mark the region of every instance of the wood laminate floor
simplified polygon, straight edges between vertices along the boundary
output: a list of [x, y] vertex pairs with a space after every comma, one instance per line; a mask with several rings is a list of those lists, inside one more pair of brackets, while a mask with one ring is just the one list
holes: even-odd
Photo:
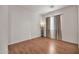
[[51, 39], [40, 37], [38, 38], [37, 38], [25, 41], [13, 44], [12, 44], [8, 46], [9, 54], [46, 54], [50, 53], [59, 54], [74, 54], [79, 52], [77, 50], [78, 48], [76, 44], [73, 44], [61, 41]]

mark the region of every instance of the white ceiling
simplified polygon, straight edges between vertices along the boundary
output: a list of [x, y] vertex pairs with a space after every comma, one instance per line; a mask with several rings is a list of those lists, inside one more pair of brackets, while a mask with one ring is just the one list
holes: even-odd
[[55, 7], [51, 8], [50, 6], [52, 5], [21, 5], [20, 7], [22, 7], [27, 9], [33, 12], [40, 13], [38, 14], [43, 14], [47, 13], [51, 11], [57, 10], [68, 6], [69, 5], [53, 5]]

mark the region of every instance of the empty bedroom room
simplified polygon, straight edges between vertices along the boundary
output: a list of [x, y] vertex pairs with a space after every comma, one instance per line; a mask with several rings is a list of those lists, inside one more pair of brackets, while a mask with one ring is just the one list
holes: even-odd
[[[8, 29], [6, 30], [1, 30], [0, 33], [2, 33], [3, 33], [3, 35], [1, 34], [0, 34], [2, 37], [2, 39], [0, 38], [1, 41], [0, 42], [1, 48], [0, 49], [0, 53], [17, 54], [77, 54], [79, 53], [78, 48], [78, 33], [79, 35], [78, 26], [78, 11], [79, 13], [78, 9], [79, 7], [76, 5], [8, 5], [10, 6], [6, 5], [8, 6], [0, 6], [0, 12], [3, 14], [0, 14], [0, 19], [5, 19], [3, 20], [4, 21], [0, 20], [0, 24], [1, 26], [3, 25], [5, 26], [1, 28]], [[8, 35], [6, 34], [4, 32], [4, 31], [9, 34]], [[5, 37], [4, 39], [4, 33], [5, 35]], [[5, 14], [4, 12], [5, 10]], [[3, 38], [4, 40], [2, 40]], [[6, 38], [6, 41], [5, 39]], [[2, 44], [1, 42], [2, 41]]]

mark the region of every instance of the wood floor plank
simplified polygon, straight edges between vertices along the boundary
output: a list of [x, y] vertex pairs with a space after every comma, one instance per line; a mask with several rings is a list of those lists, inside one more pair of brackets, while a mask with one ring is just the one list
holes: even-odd
[[38, 37], [40, 38], [37, 38], [25, 41], [13, 44], [12, 44], [8, 46], [9, 54], [46, 54], [50, 53], [63, 54], [74, 54], [79, 53], [78, 50], [78, 46], [75, 44], [68, 43], [63, 41], [55, 40], [42, 37]]

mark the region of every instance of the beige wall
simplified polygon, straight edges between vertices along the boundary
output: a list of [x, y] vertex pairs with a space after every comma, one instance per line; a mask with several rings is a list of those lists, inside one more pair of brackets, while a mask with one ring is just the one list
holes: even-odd
[[8, 53], [8, 6], [0, 6], [0, 54], [4, 53]]
[[78, 7], [78, 49], [79, 47], [79, 5]]
[[37, 14], [32, 12], [27, 9], [23, 8], [19, 6], [9, 6], [9, 13], [10, 27], [10, 37], [9, 44], [17, 43], [18, 42], [31, 39], [32, 38], [39, 37], [40, 35], [40, 15]]

